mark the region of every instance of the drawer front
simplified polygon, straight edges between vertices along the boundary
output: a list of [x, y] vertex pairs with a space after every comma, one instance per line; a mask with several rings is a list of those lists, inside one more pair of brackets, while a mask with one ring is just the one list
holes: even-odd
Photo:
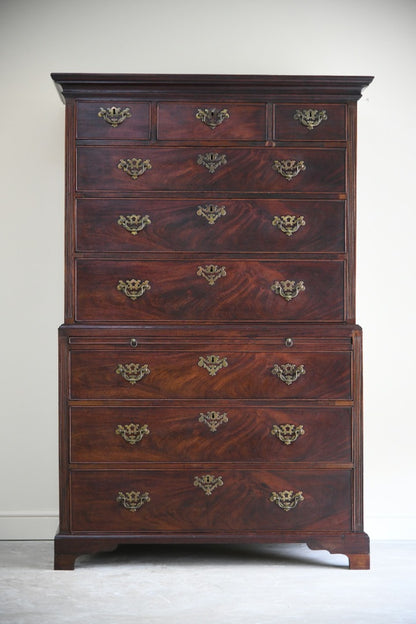
[[115, 139], [148, 140], [150, 136], [150, 104], [146, 102], [93, 101], [95, 102], [77, 102], [77, 139]]
[[73, 350], [70, 355], [70, 398], [75, 399], [179, 399], [183, 398], [254, 399], [351, 399], [351, 352], [287, 352], [283, 351], [265, 352], [261, 350], [248, 352], [230, 345], [216, 347], [214, 338], [208, 351], [204, 345], [170, 349], [157, 344], [152, 348], [116, 349]]
[[[199, 468], [179, 470], [72, 472], [71, 479], [72, 512], [71, 531], [115, 532], [120, 533], [207, 531], [286, 530], [349, 530], [351, 526], [351, 473], [347, 470], [332, 471], [328, 470], [312, 471], [292, 470], [283, 471], [261, 470], [213, 470], [202, 464]], [[288, 510], [279, 506], [278, 501], [285, 506], [294, 505]]]
[[346, 140], [346, 108], [344, 105], [330, 104], [302, 104], [279, 104], [275, 106], [275, 139], [280, 140], [321, 141], [324, 140]]
[[236, 200], [212, 198], [194, 199], [78, 199], [76, 206], [76, 251], [103, 252], [199, 251], [203, 253], [219, 251], [272, 252], [345, 252], [345, 205], [343, 201], [271, 200]]
[[[77, 149], [77, 190], [82, 191], [126, 191], [135, 192], [155, 190], [180, 191], [191, 191], [280, 192], [305, 192], [340, 193], [345, 192], [345, 150], [340, 148], [328, 149], [302, 148], [253, 148], [249, 149], [226, 147], [213, 150], [208, 147], [182, 147], [176, 148], [154, 147], [144, 146], [129, 147], [84, 146]], [[290, 180], [273, 168], [278, 163], [294, 162], [293, 168], [288, 165], [288, 170], [282, 165], [285, 175], [292, 175], [301, 162], [305, 167]]]
[[103, 321], [123, 321], [135, 322], [149, 320], [203, 320], [342, 321], [344, 317], [344, 263], [340, 261], [287, 261], [275, 262], [261, 261], [217, 260], [211, 256], [190, 261], [152, 261], [135, 262], [107, 260], [78, 260], [76, 276], [77, 289], [76, 320], [80, 322]]
[[70, 420], [71, 442], [70, 461], [82, 463], [103, 462], [224, 462], [247, 461], [298, 462], [306, 461], [351, 462], [351, 410], [344, 408], [322, 408], [295, 409], [234, 406], [225, 402], [219, 407], [205, 402], [193, 407], [70, 407]]
[[246, 140], [261, 141], [266, 140], [266, 104], [241, 104], [221, 102], [164, 102], [158, 104], [158, 115], [157, 136], [159, 140], [201, 140], [205, 141], [236, 140], [242, 141]]

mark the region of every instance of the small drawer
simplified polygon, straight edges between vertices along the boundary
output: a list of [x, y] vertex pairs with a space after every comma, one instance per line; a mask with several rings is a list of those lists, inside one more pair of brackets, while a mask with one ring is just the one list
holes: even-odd
[[84, 531], [141, 534], [145, 532], [175, 532], [254, 531], [306, 530], [310, 531], [335, 530], [351, 530], [351, 470], [321, 470], [317, 471], [295, 470], [276, 471], [270, 470], [236, 470], [220, 468], [212, 469], [207, 465], [202, 464], [192, 469], [172, 470], [74, 471], [71, 475], [71, 532]]
[[319, 192], [321, 196], [325, 194], [345, 192], [345, 148], [320, 149], [307, 147], [277, 149], [273, 148], [197, 147], [180, 147], [176, 148], [139, 145], [134, 148], [101, 146], [78, 146], [77, 155], [77, 191], [123, 191], [127, 192], [158, 191], [193, 191], [198, 193], [202, 191], [259, 192]]
[[158, 462], [208, 462], [263, 461], [296, 463], [303, 462], [351, 462], [351, 408], [326, 408], [326, 407], [302, 409], [272, 407], [274, 408], [236, 406], [223, 400], [221, 406], [203, 402], [194, 407], [182, 406], [107, 407], [87, 406], [70, 408], [70, 461], [75, 463]]
[[216, 321], [327, 321], [331, 322], [344, 320], [344, 261], [264, 261], [225, 259], [217, 260], [213, 255], [192, 260], [180, 261], [131, 261], [79, 259], [76, 264], [76, 322], [124, 322], [184, 320], [193, 321], [205, 320]]
[[263, 199], [249, 200], [224, 199], [213, 196], [209, 198], [191, 199], [78, 199], [76, 203], [76, 252], [184, 252], [197, 250], [202, 253], [223, 252], [315, 252], [345, 252], [345, 201], [323, 201]]
[[253, 141], [264, 141], [266, 137], [266, 104], [241, 104], [221, 102], [202, 101], [200, 102], [160, 102], [158, 108], [157, 136], [159, 140], [193, 140], [213, 142], [224, 140]]
[[77, 131], [76, 138], [81, 139], [115, 139], [148, 140], [150, 136], [150, 104], [146, 102], [92, 101], [77, 103]]
[[252, 345], [248, 352], [246, 345], [217, 344], [214, 337], [209, 344], [191, 342], [171, 348], [169, 341], [131, 348], [107, 347], [73, 348], [70, 354], [70, 378], [69, 399], [96, 399], [183, 399], [263, 399], [267, 400], [290, 399], [351, 399], [351, 352], [344, 351], [319, 352], [318, 342], [314, 350], [296, 351], [279, 348], [267, 352], [263, 346]]
[[275, 139], [282, 141], [290, 141], [294, 140], [305, 141], [322, 141], [327, 140], [338, 141], [342, 141], [346, 139], [346, 108], [344, 105], [328, 104], [303, 104], [279, 104], [275, 105]]

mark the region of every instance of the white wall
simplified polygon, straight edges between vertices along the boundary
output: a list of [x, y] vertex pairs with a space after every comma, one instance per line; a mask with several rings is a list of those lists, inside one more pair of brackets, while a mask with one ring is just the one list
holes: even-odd
[[48, 75], [52, 72], [220, 73], [376, 75], [375, 80], [359, 103], [358, 199], [358, 271], [357, 320], [365, 329], [365, 494], [366, 528], [372, 538], [413, 538], [416, 534], [415, 454], [416, 424], [413, 386], [416, 382], [414, 360], [416, 353], [413, 328], [415, 237], [415, 120], [416, 1], [412, 0], [299, 0], [292, 2], [277, 0], [105, 0], [4, 0], [0, 3], [1, 133], [0, 166], [1, 188], [1, 256], [2, 334], [0, 352], [0, 538], [52, 538], [57, 524], [57, 327], [63, 320], [63, 264], [64, 108]]

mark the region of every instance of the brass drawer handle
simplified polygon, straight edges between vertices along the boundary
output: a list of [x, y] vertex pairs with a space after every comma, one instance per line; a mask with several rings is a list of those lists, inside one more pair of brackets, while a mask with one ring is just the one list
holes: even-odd
[[105, 109], [101, 107], [98, 113], [98, 117], [102, 118], [106, 122], [115, 128], [117, 127], [127, 119], [131, 117], [130, 108], [127, 107], [123, 109], [115, 106], [112, 106]]
[[299, 293], [305, 291], [306, 289], [303, 281], [296, 282], [291, 280], [285, 280], [283, 281], [276, 281], [271, 285], [271, 289], [275, 294], [279, 295], [287, 301], [290, 301], [298, 296]]
[[219, 355], [207, 355], [206, 357], [200, 356], [198, 362], [198, 366], [207, 370], [210, 376], [215, 376], [220, 369], [228, 367], [228, 362], [226, 357], [221, 358]]
[[226, 271], [224, 266], [220, 267], [217, 265], [210, 264], [212, 265], [199, 266], [197, 270], [197, 276], [202, 276], [206, 279], [210, 286], [213, 286], [218, 279], [226, 276]]
[[118, 425], [115, 431], [116, 435], [120, 435], [125, 441], [132, 445], [136, 444], [142, 440], [144, 436], [150, 434], [147, 423], [142, 426], [137, 423], [132, 423], [124, 425]]
[[287, 363], [281, 365], [277, 364], [273, 365], [272, 374], [277, 376], [280, 380], [288, 385], [290, 385], [300, 378], [300, 376], [306, 374], [306, 371], [304, 365], [297, 366], [296, 364]]
[[195, 116], [200, 121], [208, 126], [213, 130], [225, 120], [229, 118], [230, 114], [226, 108], [219, 110], [215, 108], [198, 108], [197, 112]]
[[151, 220], [148, 214], [143, 216], [131, 214], [133, 215], [120, 216], [117, 222], [118, 226], [119, 225], [129, 232], [134, 236], [135, 236], [147, 226], [151, 224]]
[[141, 176], [148, 170], [152, 169], [151, 163], [149, 159], [144, 160], [140, 158], [129, 158], [125, 159], [121, 159], [116, 167], [129, 175], [135, 180], [140, 176]]
[[291, 490], [284, 490], [277, 492], [272, 492], [269, 501], [274, 503], [283, 510], [287, 512], [295, 508], [300, 501], [301, 503], [304, 499], [302, 491], [295, 493]]
[[222, 414], [220, 412], [214, 411], [209, 411], [206, 413], [200, 413], [198, 421], [201, 423], [205, 423], [208, 427], [210, 431], [215, 433], [220, 425], [228, 422], [227, 412]]
[[297, 109], [293, 117], [293, 118], [298, 121], [309, 130], [312, 130], [319, 125], [322, 121], [326, 121], [328, 119], [326, 110], [319, 111], [315, 109], [305, 109], [301, 110]]
[[206, 495], [211, 495], [215, 488], [223, 486], [222, 476], [217, 477], [213, 475], [206, 474], [201, 476], [194, 476], [194, 487], [200, 487], [204, 491]]
[[116, 501], [123, 507], [129, 511], [135, 512], [143, 506], [143, 505], [151, 500], [148, 492], [144, 492], [143, 494], [139, 491], [122, 492], [120, 491], [117, 496]]
[[289, 181], [295, 177], [301, 172], [306, 170], [306, 166], [304, 161], [300, 161], [292, 160], [286, 159], [288, 160], [275, 160], [272, 168]]
[[121, 280], [120, 279], [117, 286], [117, 290], [121, 292], [133, 301], [137, 300], [139, 298], [147, 291], [151, 289], [151, 286], [148, 280], [143, 281], [139, 279], [129, 279], [125, 281]]
[[299, 436], [304, 435], [305, 431], [302, 425], [286, 424], [279, 425], [274, 425], [270, 431], [271, 435], [276, 436], [283, 444], [288, 445], [292, 444], [297, 440]]
[[212, 152], [209, 153], [199, 154], [197, 160], [197, 164], [201, 165], [207, 168], [212, 175], [221, 165], [227, 164], [227, 159], [225, 154], [221, 154]]
[[280, 216], [276, 216], [273, 218], [272, 225], [275, 226], [288, 236], [291, 236], [300, 229], [300, 227], [307, 225], [303, 216], [285, 215]]
[[212, 204], [207, 204], [203, 205], [198, 205], [196, 214], [203, 217], [207, 220], [210, 225], [212, 225], [222, 216], [226, 216], [226, 211], [225, 206], [220, 206]]
[[116, 374], [120, 374], [126, 381], [133, 385], [140, 381], [151, 372], [147, 364], [127, 363], [129, 364], [118, 364], [116, 371], [115, 370]]

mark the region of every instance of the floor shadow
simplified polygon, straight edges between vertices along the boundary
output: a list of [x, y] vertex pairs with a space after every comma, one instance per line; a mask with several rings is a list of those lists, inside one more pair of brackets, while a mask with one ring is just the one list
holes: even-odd
[[101, 565], [123, 566], [127, 564], [142, 565], [151, 565], [212, 566], [230, 566], [250, 564], [281, 566], [299, 566], [348, 567], [348, 559], [342, 555], [331, 555], [325, 551], [312, 551], [304, 544], [202, 544], [183, 545], [161, 544], [125, 545], [121, 544], [115, 551], [82, 556], [77, 559], [76, 567], [90, 567]]

